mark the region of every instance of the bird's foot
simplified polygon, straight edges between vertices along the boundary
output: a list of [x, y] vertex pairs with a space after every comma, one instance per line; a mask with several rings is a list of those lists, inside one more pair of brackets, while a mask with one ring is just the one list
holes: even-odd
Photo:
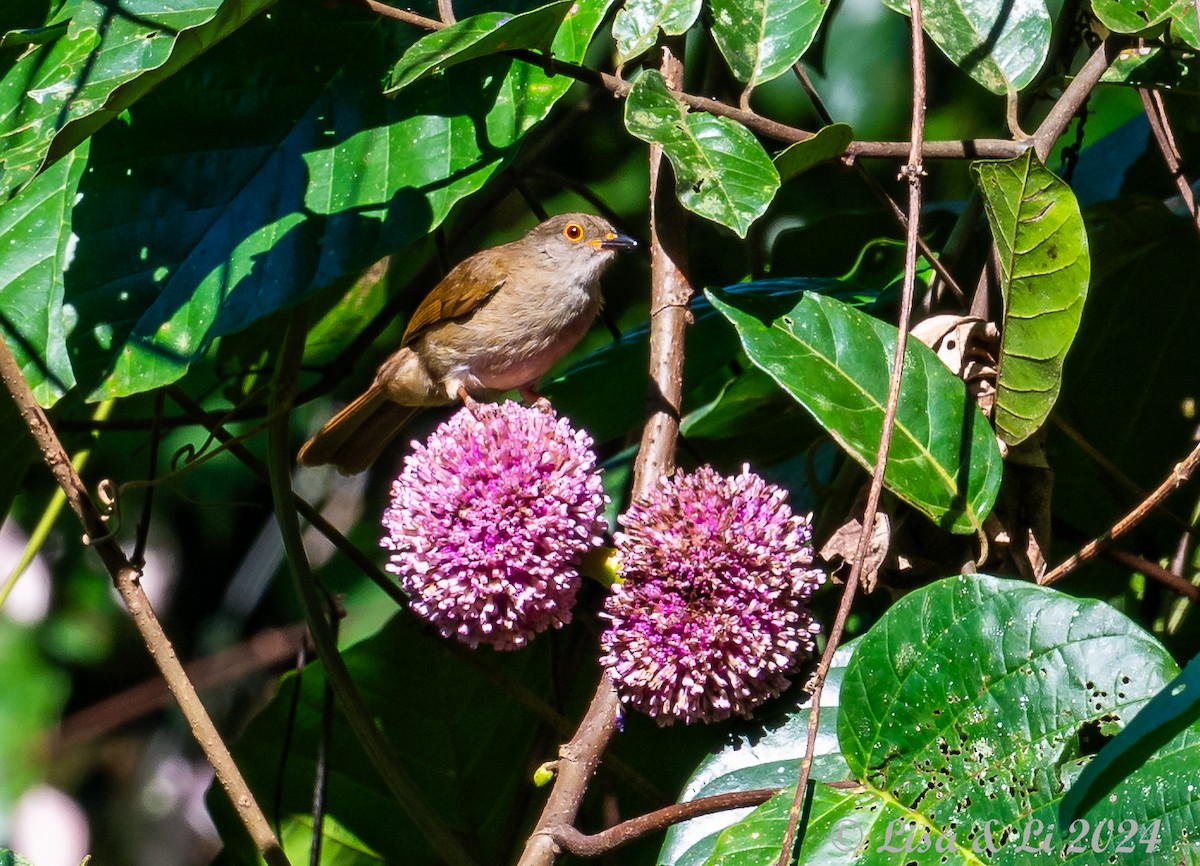
[[519, 392], [524, 401], [533, 409], [549, 414], [554, 412], [551, 402], [547, 398], [539, 394], [531, 388], [519, 388]]

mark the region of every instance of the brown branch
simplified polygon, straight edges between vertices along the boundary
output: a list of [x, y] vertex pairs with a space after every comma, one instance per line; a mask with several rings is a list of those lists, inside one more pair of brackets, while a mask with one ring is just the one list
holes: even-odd
[[1119, 548], [1111, 547], [1104, 551], [1105, 556], [1125, 566], [1141, 573], [1162, 584], [1175, 593], [1189, 599], [1194, 603], [1200, 603], [1200, 587], [1187, 580], [1179, 574], [1145, 558]]
[[[788, 144], [810, 139], [814, 133], [772, 120], [745, 108], [732, 106], [717, 100], [691, 94], [672, 88], [677, 98], [691, 109], [733, 119], [766, 138]], [[926, 159], [1014, 158], [1027, 150], [1031, 143], [987, 138], [983, 139], [923, 142], [921, 155]], [[630, 83], [617, 76], [557, 59], [553, 63], [553, 72], [607, 91], [623, 99], [630, 91]], [[911, 149], [911, 142], [856, 142], [849, 144], [846, 152], [848, 156], [870, 158], [904, 158]], [[445, 25], [439, 21], [372, 0], [352, 0], [378, 14], [429, 30], [443, 29]], [[515, 58], [545, 68], [547, 62], [541, 53], [527, 50], [512, 50], [504, 53]]]
[[733, 792], [711, 796], [669, 806], [623, 822], [597, 834], [587, 835], [570, 825], [550, 828], [549, 832], [557, 845], [570, 854], [582, 857], [597, 857], [645, 836], [693, 818], [733, 809], [759, 806], [781, 790], [777, 788]]
[[1091, 93], [1110, 64], [1118, 49], [1114, 40], [1106, 40], [1096, 49], [1080, 69], [1046, 116], [1032, 138], [1036, 154], [1042, 162], [1046, 160], [1055, 143]]
[[43, 411], [36, 401], [5, 341], [0, 338], [0, 378], [16, 404], [47, 465], [79, 519], [129, 611], [137, 629], [188, 723], [193, 736], [204, 753], [257, 849], [271, 866], [286, 866], [287, 861], [271, 828], [202, 703], [159, 622], [140, 584], [141, 573], [129, 561], [106, 527], [97, 508]]
[[810, 710], [805, 752], [776, 866], [790, 865], [800, 817], [807, 794], [818, 730], [823, 689], [850, 612], [873, 534], [898, 406], [910, 318], [914, 300], [921, 203], [921, 179], [925, 173], [921, 160], [925, 118], [926, 76], [921, 8], [919, 0], [910, 0], [910, 13], [913, 77], [912, 117], [908, 163], [901, 171], [901, 177], [908, 179], [909, 189], [905, 267], [895, 350], [879, 445], [856, 553], [844, 587], [839, 607], [816, 672], [811, 682]]
[[[198, 690], [234, 681], [259, 670], [272, 669], [295, 658], [299, 648], [307, 642], [307, 627], [301, 623], [292, 626], [266, 629], [245, 642], [222, 650], [208, 657], [188, 663], [184, 670]], [[62, 722], [51, 744], [53, 753], [61, 755], [85, 743], [103, 736], [164, 706], [169, 700], [169, 694], [161, 678], [152, 678], [72, 714]]]
[[1138, 88], [1139, 94], [1157, 144], [1181, 198], [1196, 225], [1200, 230], [1200, 215], [1190, 183], [1183, 170], [1182, 158], [1167, 116], [1164, 102], [1160, 91]]
[[1117, 538], [1139, 523], [1164, 501], [1168, 495], [1188, 480], [1200, 462], [1200, 444], [1198, 444], [1186, 458], [1176, 466], [1163, 482], [1129, 513], [1118, 521], [1105, 533], [1086, 545], [1075, 554], [1039, 579], [1038, 584], [1049, 585], [1061, 579], [1080, 565], [1092, 558]]
[[[635, 465], [633, 491], [634, 497], [651, 489], [663, 475], [673, 471], [682, 396], [683, 334], [689, 319], [687, 304], [693, 292], [681, 267], [686, 255], [683, 217], [669, 184], [660, 146], [650, 146], [652, 276], [650, 330], [650, 390], [648, 398], [648, 416]], [[574, 737], [561, 747], [557, 775], [546, 804], [519, 861], [519, 866], [550, 866], [561, 850], [552, 831], [572, 826], [589, 783], [615, 730], [619, 702], [609, 677], [602, 675], [593, 699]], [[677, 88], [682, 80], [683, 64], [670, 45], [663, 49], [662, 71], [669, 87]]]

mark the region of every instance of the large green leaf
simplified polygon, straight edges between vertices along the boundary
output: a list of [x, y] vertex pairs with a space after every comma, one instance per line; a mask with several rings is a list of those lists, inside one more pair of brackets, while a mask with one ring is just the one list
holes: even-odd
[[[905, 596], [860, 640], [843, 678], [838, 721], [840, 748], [861, 788], [846, 790], [817, 785], [798, 860], [799, 866], [910, 864], [1031, 864], [1036, 862], [1174, 864], [1200, 861], [1193, 830], [1200, 817], [1200, 789], [1192, 783], [1200, 769], [1200, 727], [1180, 732], [1113, 792], [1069, 830], [1058, 826], [1056, 812], [1065, 791], [1087, 763], [1096, 744], [1126, 725], [1178, 670], [1163, 646], [1105, 603], [1074, 598], [1023, 582], [973, 574], [944, 580]], [[754, 812], [742, 827], [730, 827], [721, 843], [722, 864], [774, 864], [786, 820], [785, 794]]]
[[1062, 800], [1059, 813], [1061, 824], [1069, 825], [1145, 762], [1147, 758], [1174, 739], [1183, 729], [1193, 726], [1200, 717], [1200, 656], [1192, 660], [1179, 675], [1150, 700], [1113, 740], [1106, 745], [1083, 771]]
[[660, 31], [669, 36], [679, 36], [688, 30], [696, 20], [701, 10], [701, 0], [626, 0], [624, 7], [617, 12], [613, 22], [612, 33], [617, 49], [618, 62], [624, 63], [650, 49], [656, 42]]
[[1093, 0], [1092, 9], [1098, 19], [1109, 29], [1115, 32], [1132, 34], [1144, 31], [1169, 19], [1181, 17], [1186, 14], [1195, 16], [1195, 8], [1192, 0], [1137, 0], [1133, 2], [1126, 0]]
[[994, 418], [999, 436], [1011, 445], [1021, 442], [1039, 429], [1055, 404], [1061, 385], [1063, 364], [1079, 325], [1091, 275], [1087, 237], [1079, 207], [1069, 187], [1041, 164], [1031, 150], [1015, 160], [973, 163], [972, 171], [983, 194], [985, 207], [998, 249], [1005, 309]]
[[43, 173], [0, 208], [0, 288], [0, 330], [39, 402], [48, 408], [75, 383], [67, 352], [63, 303], [65, 271], [70, 257], [71, 211], [87, 158], [86, 143]]
[[[986, 88], [998, 94], [1021, 90], [1030, 83], [1045, 61], [1050, 43], [1051, 19], [1044, 0], [933, 0], [921, 4], [923, 28], [948, 58]], [[909, 15], [908, 0], [883, 0], [888, 7]]]
[[[95, 398], [140, 392], [178, 379], [213, 340], [293, 304], [430, 232], [459, 200], [475, 191], [515, 153], [516, 144], [570, 86], [570, 80], [504, 57], [485, 58], [410, 86], [393, 99], [382, 96], [378, 82], [417, 34], [352, 9], [294, 3], [256, 20], [131, 109], [129, 124], [110, 125], [96, 138], [77, 216], [78, 254], [67, 275], [67, 299], [79, 311], [80, 323], [69, 340], [77, 370], [96, 371], [86, 385]], [[579, 60], [610, 0], [584, 0], [557, 34], [554, 54]]]
[[[828, 297], [807, 293], [792, 307], [747, 296], [741, 299], [716, 290], [706, 292], [711, 301], [734, 325], [751, 360], [765, 370], [818, 420], [854, 459], [870, 471], [876, 461], [896, 337], [895, 327]], [[1002, 464], [993, 432], [957, 377], [926, 347], [911, 339], [907, 344], [899, 405], [884, 482], [889, 489], [946, 529], [962, 533], [977, 531], [990, 511], [1001, 481]]]
[[222, 3], [218, 0], [178, 0], [165, 6], [157, 0], [68, 0], [48, 23], [57, 26], [26, 34], [31, 48], [0, 76], [0, 143], [0, 199], [9, 196], [47, 162], [67, 152], [205, 50], [243, 25], [247, 20], [274, 4], [275, 0], [242, 0]]
[[518, 48], [548, 50], [554, 37], [575, 0], [557, 0], [549, 5], [517, 15], [499, 12], [487, 12], [464, 19], [448, 27], [425, 36], [408, 49], [395, 66], [385, 87], [385, 93], [392, 94], [415, 81], [456, 64], [504, 51]]
[[712, 18], [711, 27], [713, 37], [735, 76], [750, 87], [769, 81], [788, 71], [809, 47], [814, 39], [829, 4], [823, 0], [710, 0]]
[[647, 142], [660, 144], [675, 170], [677, 195], [684, 206], [695, 213], [727, 226], [743, 238], [753, 222], [764, 213], [780, 186], [779, 174], [759, 142], [744, 126], [730, 119], [699, 112], [693, 113], [673, 96], [660, 73], [647, 69], [636, 78], [626, 100], [625, 125], [633, 135]]

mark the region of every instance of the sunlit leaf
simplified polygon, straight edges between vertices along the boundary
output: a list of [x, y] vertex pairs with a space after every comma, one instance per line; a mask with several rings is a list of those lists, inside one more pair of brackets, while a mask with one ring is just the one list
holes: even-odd
[[464, 19], [448, 27], [423, 37], [407, 50], [392, 70], [385, 92], [391, 94], [422, 78], [463, 62], [507, 50], [522, 48], [548, 50], [557, 30], [572, 7], [574, 0], [558, 0], [549, 5], [517, 15], [498, 12], [487, 12]]
[[711, 27], [714, 40], [738, 80], [752, 87], [775, 78], [790, 69], [812, 43], [829, 4], [826, 0], [710, 0], [712, 18]]
[[780, 186], [779, 175], [763, 148], [749, 130], [733, 120], [700, 112], [692, 113], [672, 95], [661, 75], [652, 69], [639, 74], [628, 95], [625, 108], [625, 125], [633, 135], [647, 142], [660, 144], [674, 169], [679, 199], [685, 207], [700, 215], [729, 227], [743, 237], [753, 222], [764, 213]]
[[[1051, 19], [1044, 0], [934, 0], [920, 4], [924, 29], [948, 58], [990, 91], [999, 94], [1021, 90], [1030, 83], [1045, 61], [1049, 48], [1051, 29]], [[883, 0], [888, 7], [907, 15], [909, 11], [907, 0]]]
[[698, 17], [702, 6], [701, 0], [627, 0], [623, 8], [618, 11], [613, 22], [612, 32], [617, 48], [618, 63], [624, 63], [650, 49], [657, 41], [660, 31], [669, 36], [679, 36], [688, 30]]
[[1014, 160], [975, 163], [971, 169], [980, 187], [998, 251], [1005, 308], [995, 407], [995, 422], [998, 433], [1010, 445], [1023, 441], [1040, 428], [1055, 404], [1061, 385], [1063, 364], [1078, 329], [1091, 275], [1087, 238], [1080, 210], [1070, 188], [1042, 165], [1031, 150]]
[[76, 383], [67, 352], [64, 310], [64, 275], [71, 253], [71, 215], [88, 150], [85, 144], [44, 172], [0, 208], [0, 330], [40, 404], [48, 407]]
[[1093, 0], [1091, 5], [1094, 13], [1104, 26], [1115, 32], [1132, 34], [1141, 32], [1172, 18], [1180, 18], [1185, 14], [1196, 15], [1193, 0], [1137, 0], [1133, 2], [1126, 0]]
[[[853, 459], [869, 470], [873, 469], [879, 444], [896, 336], [895, 327], [828, 297], [806, 293], [795, 305], [783, 305], [748, 296], [739, 299], [715, 290], [706, 292], [712, 302], [734, 325], [751, 360], [767, 372], [815, 417]], [[950, 531], [964, 533], [978, 530], [991, 509], [1001, 481], [1002, 465], [994, 434], [962, 383], [928, 348], [911, 339], [907, 344], [900, 399], [885, 477], [887, 488]]]
[[21, 37], [36, 48], [24, 54], [0, 77], [0, 103], [6, 107], [0, 118], [0, 200], [10, 195], [45, 163], [70, 150], [201, 53], [242, 26], [248, 20], [274, 4], [277, 0], [245, 0], [223, 3], [218, 0], [179, 0], [167, 5], [149, 0], [106, 2], [99, 0], [72, 0], [62, 5], [48, 27], [9, 36], [7, 42], [15, 46]]
[[[547, 113], [572, 82], [501, 55], [483, 58], [407, 87], [395, 99], [382, 96], [378, 81], [417, 34], [403, 27], [382, 27], [356, 10], [300, 3], [259, 18], [131, 109], [129, 123], [109, 125], [96, 139], [77, 214], [78, 254], [67, 276], [67, 296], [81, 320], [69, 341], [77, 368], [92, 372], [86, 386], [93, 397], [121, 396], [153, 388], [178, 379], [214, 340], [299, 301], [431, 232], [460, 199], [478, 190], [513, 154], [523, 135]], [[579, 61], [609, 0], [582, 0], [555, 37], [554, 56]]]

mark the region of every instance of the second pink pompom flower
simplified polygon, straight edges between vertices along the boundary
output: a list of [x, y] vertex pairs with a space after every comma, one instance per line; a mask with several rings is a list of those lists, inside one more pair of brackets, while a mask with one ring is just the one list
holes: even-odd
[[820, 630], [807, 611], [806, 601], [826, 576], [813, 566], [809, 520], [792, 514], [784, 492], [744, 468], [740, 475], [724, 478], [709, 466], [667, 478], [619, 518], [625, 530], [616, 537], [622, 583], [615, 585], [604, 610], [610, 625], [602, 636], [603, 664], [623, 702], [653, 717], [660, 724], [721, 720], [735, 714], [748, 717], [754, 708], [789, 685], [787, 676], [814, 647], [813, 636]]

